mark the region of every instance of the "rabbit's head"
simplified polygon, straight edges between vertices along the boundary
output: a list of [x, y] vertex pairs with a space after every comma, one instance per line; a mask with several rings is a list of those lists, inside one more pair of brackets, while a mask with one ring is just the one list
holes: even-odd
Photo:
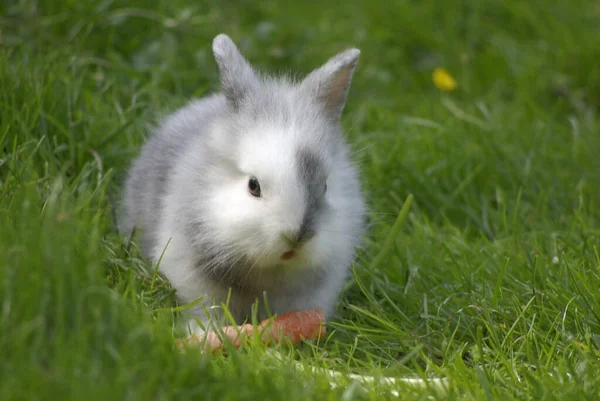
[[349, 264], [362, 231], [364, 208], [356, 169], [350, 160], [340, 127], [340, 120], [359, 50], [353, 49], [340, 53], [297, 83], [290, 79], [262, 76], [252, 68], [228, 36], [220, 35], [214, 39], [213, 50], [219, 69], [225, 111], [210, 127], [209, 145], [198, 151], [197, 164], [193, 167], [196, 177], [188, 188], [195, 197], [202, 197], [189, 220], [197, 222], [197, 229], [187, 232], [198, 237], [196, 243], [214, 258], [225, 263], [208, 263], [206, 267], [215, 270], [220, 266], [243, 265], [253, 269], [266, 269], [282, 267], [318, 267], [336, 262]]

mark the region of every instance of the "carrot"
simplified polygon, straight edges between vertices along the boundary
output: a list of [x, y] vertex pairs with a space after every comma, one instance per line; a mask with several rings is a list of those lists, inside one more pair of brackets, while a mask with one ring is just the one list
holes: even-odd
[[[294, 344], [300, 343], [303, 339], [316, 339], [322, 337], [325, 333], [324, 320], [324, 314], [321, 308], [313, 308], [315, 309], [301, 310], [288, 312], [272, 320], [270, 319], [263, 320], [257, 327], [262, 342], [266, 344], [273, 342], [277, 343], [287, 340]], [[241, 339], [247, 339], [254, 335], [254, 327], [250, 324], [245, 324], [237, 327], [233, 326], [224, 326], [221, 331], [224, 337], [228, 339], [234, 347], [238, 348], [241, 344]], [[223, 345], [216, 333], [211, 331], [202, 335], [195, 335], [187, 338], [179, 342], [180, 347], [190, 343], [204, 344], [204, 349], [215, 352], [223, 348]]]
[[[294, 344], [298, 343], [303, 339], [316, 339], [321, 337], [325, 334], [324, 317], [323, 311], [319, 308], [315, 309], [292, 311], [275, 318], [272, 322], [270, 329], [270, 337], [277, 342], [287, 339]], [[269, 319], [262, 322], [263, 326], [269, 324]]]

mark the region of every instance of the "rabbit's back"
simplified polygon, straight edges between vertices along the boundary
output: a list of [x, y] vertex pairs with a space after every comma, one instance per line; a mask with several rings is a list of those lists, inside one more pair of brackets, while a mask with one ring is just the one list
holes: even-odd
[[171, 175], [183, 152], [193, 139], [199, 135], [203, 135], [212, 121], [223, 111], [225, 104], [224, 96], [214, 95], [193, 101], [166, 118], [143, 146], [139, 156], [131, 167], [124, 186], [122, 212], [119, 223], [119, 230], [128, 236], [134, 229], [141, 231], [141, 245], [144, 252], [148, 254], [156, 244], [158, 227], [163, 214], [163, 204]]

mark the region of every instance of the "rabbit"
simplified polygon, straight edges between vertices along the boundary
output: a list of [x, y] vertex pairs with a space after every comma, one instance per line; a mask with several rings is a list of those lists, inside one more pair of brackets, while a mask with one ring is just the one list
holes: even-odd
[[249, 318], [255, 301], [259, 303], [258, 314], [263, 319], [268, 313], [281, 314], [289, 311], [321, 307], [327, 319], [332, 314], [364, 233], [366, 207], [357, 166], [353, 161], [341, 129], [341, 117], [360, 50], [352, 49], [339, 53], [301, 80], [285, 76], [275, 77], [260, 73], [252, 67], [227, 35], [221, 33], [213, 39], [212, 48], [219, 72], [221, 91], [190, 102], [163, 119], [144, 145], [128, 171], [124, 183], [120, 229], [124, 233], [140, 232], [140, 248], [172, 285], [180, 302], [199, 301], [188, 312], [189, 330], [199, 333], [214, 317], [224, 317], [220, 305], [225, 303], [237, 323]]

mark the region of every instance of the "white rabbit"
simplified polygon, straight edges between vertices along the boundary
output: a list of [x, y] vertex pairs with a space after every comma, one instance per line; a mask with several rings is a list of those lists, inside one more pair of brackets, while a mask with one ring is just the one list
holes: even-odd
[[[135, 228], [140, 230], [142, 249], [168, 279], [183, 302], [204, 298], [190, 313], [204, 324], [208, 322], [204, 309], [226, 302], [230, 291], [228, 308], [239, 323], [250, 316], [252, 304], [259, 300], [259, 315], [265, 317], [264, 298], [273, 313], [281, 314], [291, 310], [321, 307], [328, 317], [333, 310], [365, 228], [365, 205], [359, 182], [358, 171], [349, 156], [350, 150], [344, 141], [339, 122], [360, 50], [351, 49], [336, 55], [301, 81], [259, 75], [248, 63], [228, 36], [221, 34], [213, 40], [213, 51], [219, 68], [222, 93], [195, 100], [166, 118], [145, 145], [129, 171], [124, 190], [123, 211], [119, 224], [122, 232], [129, 233]], [[217, 315], [220, 308], [212, 308]]]

